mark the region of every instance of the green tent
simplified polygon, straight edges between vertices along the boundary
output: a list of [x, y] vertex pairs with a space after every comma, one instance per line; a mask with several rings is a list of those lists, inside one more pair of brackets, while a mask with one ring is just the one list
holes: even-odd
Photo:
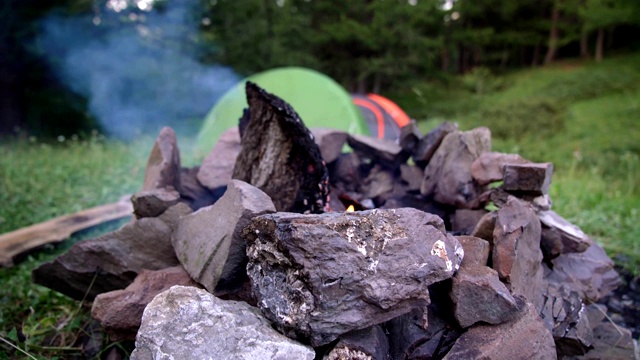
[[290, 104], [300, 116], [307, 127], [321, 127], [334, 128], [357, 134], [369, 134], [369, 130], [361, 113], [353, 102], [351, 96], [337, 83], [327, 76], [312, 70], [296, 67], [286, 67], [266, 71], [250, 76], [229, 90], [217, 103], [208, 114], [198, 136], [196, 145], [199, 150], [207, 152], [212, 149], [217, 140], [224, 131], [238, 124], [238, 121], [247, 105], [245, 91], [245, 85], [246, 81], [254, 82], [267, 91], [278, 96]]

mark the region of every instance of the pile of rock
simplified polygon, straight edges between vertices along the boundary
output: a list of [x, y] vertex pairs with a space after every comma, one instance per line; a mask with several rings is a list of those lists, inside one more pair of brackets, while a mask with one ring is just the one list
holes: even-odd
[[[637, 356], [637, 346], [629, 331], [605, 320], [606, 309], [594, 303], [617, 287], [620, 280], [605, 252], [578, 228], [552, 211], [548, 191], [553, 166], [548, 163], [532, 163], [516, 155], [491, 152], [490, 132], [485, 127], [463, 132], [447, 122], [423, 137], [413, 123], [403, 128], [400, 144], [325, 129], [309, 131], [289, 104], [248, 82], [247, 95], [249, 106], [237, 128], [226, 132], [199, 168], [182, 168], [174, 131], [163, 129], [150, 155], [143, 190], [132, 198], [137, 219], [112, 233], [74, 245], [69, 252], [33, 271], [34, 281], [77, 299], [93, 300], [92, 314], [114, 340], [136, 338], [136, 348], [131, 358], [148, 359], [166, 356], [174, 358], [346, 359], [571, 358], [627, 358]], [[341, 152], [347, 143], [354, 151]], [[350, 204], [358, 211], [344, 212]]]

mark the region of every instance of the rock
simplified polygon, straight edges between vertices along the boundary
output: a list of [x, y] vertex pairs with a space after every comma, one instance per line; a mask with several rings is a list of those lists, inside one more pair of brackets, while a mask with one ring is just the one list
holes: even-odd
[[411, 119], [409, 123], [401, 128], [400, 131], [399, 144], [402, 149], [408, 154], [412, 154], [415, 148], [422, 137], [422, 133], [421, 133], [415, 120]]
[[407, 191], [419, 191], [422, 182], [423, 170], [416, 166], [404, 164], [400, 164], [400, 176], [402, 180], [407, 183]]
[[523, 192], [532, 193], [538, 195], [547, 194], [551, 181], [551, 177], [553, 170], [553, 164], [549, 163], [544, 163], [536, 164], [530, 163], [528, 164], [506, 164], [504, 167], [504, 176], [503, 189], [509, 192]]
[[416, 307], [424, 307], [428, 302], [428, 285], [451, 277], [458, 268], [463, 256], [462, 249], [454, 237], [446, 234], [443, 221], [439, 217], [409, 208], [390, 210], [378, 210], [344, 213], [328, 213], [320, 215], [304, 215], [280, 213], [256, 217], [242, 233], [247, 242], [249, 261], [247, 268], [260, 308], [278, 329], [289, 336], [309, 339], [313, 346], [327, 344], [345, 332], [361, 329], [387, 321]]
[[350, 359], [354, 360], [358, 359], [367, 360], [389, 360], [389, 343], [386, 335], [381, 326], [373, 326], [366, 329], [354, 331], [340, 336], [339, 340], [335, 347], [324, 357], [324, 360], [337, 360]]
[[580, 228], [572, 224], [553, 211], [549, 210], [547, 211], [538, 211], [538, 216], [546, 231], [543, 231], [542, 242], [543, 249], [547, 249], [548, 252], [554, 256], [565, 253], [582, 252], [591, 246], [593, 242]]
[[179, 265], [171, 244], [171, 237], [177, 217], [191, 213], [190, 207], [180, 202], [169, 209], [158, 218], [143, 218], [125, 225], [120, 229], [97, 238], [76, 243], [68, 251], [51, 262], [45, 263], [33, 271], [32, 278], [35, 283], [45, 286], [78, 300], [84, 299], [93, 300], [99, 293], [122, 289], [129, 285], [142, 269], [158, 270]]
[[489, 241], [491, 245], [493, 242], [493, 234], [497, 217], [497, 212], [493, 211], [484, 215], [478, 222], [473, 230], [470, 235], [476, 237]]
[[232, 180], [229, 184], [225, 193], [214, 205], [204, 208], [181, 219], [172, 239], [173, 247], [180, 262], [193, 279], [204, 286], [209, 292], [213, 293], [218, 285], [224, 288], [233, 288], [240, 285], [246, 276], [246, 244], [239, 234], [243, 227], [247, 225], [254, 216], [275, 212], [275, 208], [270, 198], [259, 189], [239, 180]]
[[488, 211], [481, 209], [474, 210], [468, 209], [457, 209], [451, 218], [451, 222], [452, 232], [456, 234], [465, 235], [471, 234], [477, 224], [484, 215], [488, 213]]
[[501, 279], [505, 281], [513, 295], [522, 295], [539, 309], [541, 307], [543, 284], [543, 271], [541, 264], [543, 257], [540, 248], [541, 225], [535, 213], [530, 205], [511, 196], [502, 208], [498, 210], [494, 232], [492, 259], [493, 268], [497, 271]]
[[465, 255], [461, 264], [461, 266], [474, 266], [479, 265], [483, 266], [487, 265], [490, 254], [490, 245], [488, 241], [474, 236], [455, 236], [463, 248]]
[[414, 148], [412, 156], [416, 164], [417, 165], [422, 168], [426, 167], [429, 162], [436, 151], [441, 144], [443, 139], [450, 133], [459, 130], [456, 124], [448, 122], [443, 122], [436, 128], [431, 131], [421, 138]]
[[160, 132], [152, 149], [146, 165], [144, 180], [142, 191], [171, 187], [175, 189], [179, 188], [180, 176], [180, 155], [175, 132], [169, 127], [163, 127]]
[[590, 360], [598, 360], [603, 359], [612, 360], [635, 359], [640, 359], [640, 353], [637, 342], [633, 337], [630, 330], [622, 327], [617, 326], [613, 323], [609, 321], [599, 323], [594, 329], [593, 332], [594, 337], [593, 348], [584, 355], [569, 358], [569, 359]]
[[494, 360], [531, 359], [538, 359], [543, 360], [556, 359], [556, 350], [552, 336], [539, 317], [536, 308], [532, 304], [527, 303], [521, 313], [516, 319], [497, 325], [477, 325], [473, 326], [459, 338], [444, 359], [490, 359]]
[[483, 153], [489, 151], [491, 147], [490, 131], [486, 128], [477, 128], [471, 131], [461, 132], [457, 131], [450, 133], [445, 137], [425, 169], [424, 176], [420, 192], [425, 195], [433, 195], [435, 200], [441, 203], [462, 208], [472, 208], [478, 206], [475, 202], [484, 189], [473, 180], [470, 171], [471, 163]]
[[311, 131], [320, 150], [323, 160], [328, 164], [334, 161], [342, 154], [342, 150], [347, 140], [348, 135], [346, 132], [334, 129], [324, 128], [313, 128]]
[[579, 294], [581, 298], [592, 302], [596, 302], [603, 297], [619, 286], [621, 283], [618, 273], [614, 270], [612, 261], [601, 247], [595, 243], [582, 253], [572, 253], [562, 254], [551, 261], [552, 267], [552, 271], [546, 276], [546, 280], [564, 284]]
[[387, 194], [394, 190], [394, 185], [396, 185], [396, 181], [393, 173], [380, 165], [376, 165], [369, 174], [363, 181], [362, 188], [363, 197], [372, 199]]
[[141, 326], [136, 339], [136, 347], [131, 356], [131, 360], [163, 359], [313, 359], [316, 353], [310, 348], [287, 338], [271, 328], [270, 324], [261, 316], [258, 310], [243, 302], [221, 300], [206, 291], [194, 287], [174, 286], [154, 298], [145, 309]]
[[117, 290], [97, 295], [93, 303], [91, 311], [92, 317], [99, 321], [103, 328], [109, 335], [111, 341], [134, 340], [140, 326], [143, 312], [148, 303], [157, 295], [174, 285], [193, 286], [198, 286], [181, 266], [178, 266], [155, 271], [141, 270], [133, 282], [125, 290]]
[[362, 181], [362, 175], [360, 172], [361, 161], [357, 154], [353, 153], [344, 153], [338, 157], [335, 162], [329, 165], [330, 177], [332, 185], [336, 186], [346, 192], [359, 192]]
[[328, 201], [328, 172], [318, 147], [314, 141], [314, 137], [291, 106], [278, 97], [268, 93], [251, 82], [247, 82], [246, 88], [250, 119], [242, 136], [242, 149], [237, 159], [232, 177], [256, 186], [270, 196], [277, 210], [281, 211], [322, 213]]
[[191, 209], [195, 211], [203, 207], [213, 204], [221, 195], [218, 190], [214, 191], [211, 191], [205, 187], [198, 181], [197, 176], [200, 170], [200, 167], [193, 167], [191, 168], [181, 168], [180, 177], [180, 187], [178, 191], [182, 200], [187, 202], [191, 208]]
[[368, 136], [354, 134], [348, 136], [347, 141], [349, 145], [357, 153], [360, 158], [370, 159], [375, 162], [391, 169], [397, 169], [400, 165], [406, 161], [409, 155], [407, 153], [403, 152], [401, 147], [393, 141], [375, 138]]
[[460, 336], [461, 332], [455, 325], [455, 321], [453, 321], [453, 325], [449, 325], [442, 315], [444, 311], [432, 303], [425, 309], [416, 309], [406, 314], [393, 319], [385, 323], [385, 328], [389, 335], [390, 353], [392, 359], [440, 359], [449, 351], [456, 339]]
[[158, 216], [164, 212], [170, 207], [176, 204], [180, 201], [180, 195], [174, 188], [158, 188], [150, 190], [144, 191], [136, 193], [130, 198], [133, 205], [135, 217], [139, 219], [145, 217], [154, 217]]
[[470, 170], [472, 175], [476, 182], [481, 185], [487, 185], [491, 183], [503, 180], [504, 174], [504, 167], [508, 164], [525, 164], [530, 163], [529, 161], [516, 154], [509, 154], [494, 152], [487, 152], [482, 154], [472, 162]]
[[385, 201], [383, 205], [378, 208], [383, 209], [395, 209], [407, 207], [415, 208], [428, 213], [436, 215], [443, 219], [448, 218], [448, 214], [447, 209], [440, 204], [430, 201], [420, 194], [415, 195], [411, 194], [406, 194], [402, 196], [393, 196]]
[[239, 131], [237, 127], [232, 127], [222, 134], [213, 148], [203, 161], [197, 174], [197, 180], [206, 188], [213, 191], [228, 184], [231, 180], [234, 167], [238, 156], [242, 148]]
[[581, 355], [586, 353], [593, 341], [593, 336], [586, 308], [579, 295], [562, 284], [549, 283], [544, 294], [544, 300], [540, 315], [544, 322], [546, 327], [552, 332], [556, 346], [558, 357], [561, 358], [568, 356]]
[[[500, 282], [497, 272], [489, 267], [481, 265], [462, 266], [453, 278], [451, 296], [455, 308], [454, 315], [461, 327], [466, 328], [478, 322], [483, 322], [496, 325], [515, 318], [519, 311], [519, 305], [504, 284]], [[522, 300], [520, 307], [525, 303]]]

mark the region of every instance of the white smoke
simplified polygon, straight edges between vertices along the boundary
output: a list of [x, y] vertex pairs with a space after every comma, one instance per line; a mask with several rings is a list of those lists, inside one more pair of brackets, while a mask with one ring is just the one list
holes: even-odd
[[[129, 139], [143, 133], [156, 133], [163, 126], [168, 125], [179, 131], [193, 132], [216, 101], [240, 79], [230, 68], [219, 66], [206, 66], [196, 61], [195, 56], [198, 49], [198, 19], [190, 12], [197, 1], [175, 0], [163, 2], [162, 10], [136, 7], [119, 7], [116, 12], [110, 2], [92, 14], [71, 17], [52, 14], [41, 22], [41, 32], [35, 44], [63, 80], [72, 90], [85, 96], [89, 103], [89, 109], [109, 135]], [[126, 0], [119, 0], [118, 4], [127, 4]]]

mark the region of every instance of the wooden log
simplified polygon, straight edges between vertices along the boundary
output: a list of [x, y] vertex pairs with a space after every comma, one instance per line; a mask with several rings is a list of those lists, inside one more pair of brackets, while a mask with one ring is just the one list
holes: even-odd
[[130, 201], [131, 195], [125, 195], [116, 202], [87, 209], [71, 214], [64, 215], [47, 221], [29, 226], [10, 232], [0, 235], [0, 266], [5, 267], [9, 267], [13, 266], [13, 257], [27, 251], [46, 244], [60, 242], [68, 238], [75, 232], [85, 229], [110, 221], [126, 217], [132, 215], [133, 209], [132, 205]]

